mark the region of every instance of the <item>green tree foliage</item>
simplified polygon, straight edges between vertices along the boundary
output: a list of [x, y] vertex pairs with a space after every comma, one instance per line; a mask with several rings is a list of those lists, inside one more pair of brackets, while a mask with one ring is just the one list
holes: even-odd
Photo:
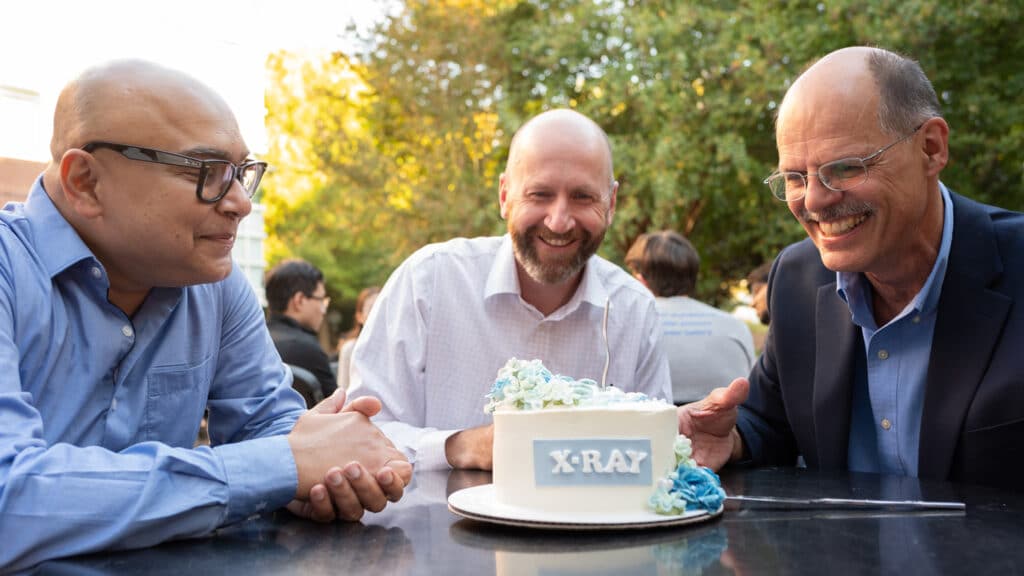
[[952, 188], [971, 197], [1019, 210], [1024, 209], [1024, 67], [1024, 38], [1017, 29], [1024, 9], [1016, 0], [939, 4], [923, 0], [666, 2], [537, 0], [491, 2], [468, 0], [411, 1], [377, 29], [366, 53], [336, 56], [318, 66], [297, 64], [280, 55], [269, 62], [276, 86], [268, 95], [269, 124], [274, 137], [271, 159], [279, 168], [267, 186], [269, 231], [275, 241], [271, 259], [297, 253], [320, 264], [334, 288], [349, 296], [366, 283], [379, 283], [396, 263], [425, 242], [502, 231], [496, 204], [497, 183], [512, 132], [527, 118], [547, 108], [573, 107], [595, 119], [611, 136], [621, 188], [617, 215], [602, 252], [619, 262], [634, 238], [647, 230], [670, 228], [689, 236], [703, 255], [699, 296], [722, 303], [730, 284], [804, 234], [783, 204], [772, 199], [760, 180], [775, 167], [774, 113], [787, 87], [810, 62], [836, 48], [854, 44], [883, 46], [918, 58], [935, 85], [951, 128], [951, 163], [942, 178]]

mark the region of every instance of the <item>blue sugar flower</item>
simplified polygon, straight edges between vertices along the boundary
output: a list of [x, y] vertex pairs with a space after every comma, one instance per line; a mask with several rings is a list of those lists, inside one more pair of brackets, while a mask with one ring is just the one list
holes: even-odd
[[716, 512], [721, 506], [725, 497], [724, 489], [722, 490], [719, 477], [709, 469], [704, 467], [698, 467], [680, 466], [676, 471], [668, 476], [674, 481], [671, 491], [680, 494], [687, 502], [686, 509], [691, 510], [704, 509], [710, 512]]

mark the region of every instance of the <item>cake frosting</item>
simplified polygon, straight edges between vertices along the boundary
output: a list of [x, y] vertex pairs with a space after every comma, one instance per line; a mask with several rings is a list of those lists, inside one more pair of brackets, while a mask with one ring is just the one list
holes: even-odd
[[595, 381], [553, 374], [538, 360], [524, 361], [513, 358], [501, 368], [489, 394], [485, 411], [494, 415], [493, 476], [496, 498], [501, 504], [573, 515], [580, 517], [633, 513], [681, 514], [698, 509], [717, 511], [724, 496], [716, 475], [692, 460], [689, 439], [677, 434], [678, 420], [675, 406], [664, 401], [610, 387], [602, 389]]

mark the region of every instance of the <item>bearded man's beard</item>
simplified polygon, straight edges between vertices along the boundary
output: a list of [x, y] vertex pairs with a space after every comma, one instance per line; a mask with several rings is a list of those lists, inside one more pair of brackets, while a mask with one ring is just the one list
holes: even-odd
[[[533, 280], [546, 285], [557, 285], [565, 282], [581, 271], [590, 257], [595, 254], [605, 235], [604, 229], [596, 236], [583, 228], [575, 228], [567, 234], [555, 234], [539, 223], [522, 231], [510, 226], [510, 232], [513, 242], [514, 251], [518, 261]], [[547, 260], [542, 260], [536, 248], [537, 237], [554, 241], [574, 240], [578, 243], [575, 251], [562, 257], [548, 257]]]

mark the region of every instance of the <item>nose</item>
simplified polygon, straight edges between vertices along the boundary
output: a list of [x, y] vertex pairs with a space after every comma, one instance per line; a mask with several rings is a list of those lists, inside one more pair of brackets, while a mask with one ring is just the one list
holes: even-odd
[[562, 234], [571, 231], [575, 225], [575, 220], [573, 216], [568, 196], [560, 194], [548, 207], [547, 214], [544, 222], [548, 229], [557, 234]]
[[215, 208], [226, 215], [234, 217], [240, 220], [249, 214], [252, 209], [252, 202], [244, 187], [238, 179], [232, 179], [230, 187], [226, 195], [218, 201]]
[[812, 212], [816, 212], [826, 207], [836, 203], [841, 200], [842, 192], [835, 191], [830, 189], [823, 184], [817, 174], [808, 174], [805, 195], [802, 201], [806, 210]]

